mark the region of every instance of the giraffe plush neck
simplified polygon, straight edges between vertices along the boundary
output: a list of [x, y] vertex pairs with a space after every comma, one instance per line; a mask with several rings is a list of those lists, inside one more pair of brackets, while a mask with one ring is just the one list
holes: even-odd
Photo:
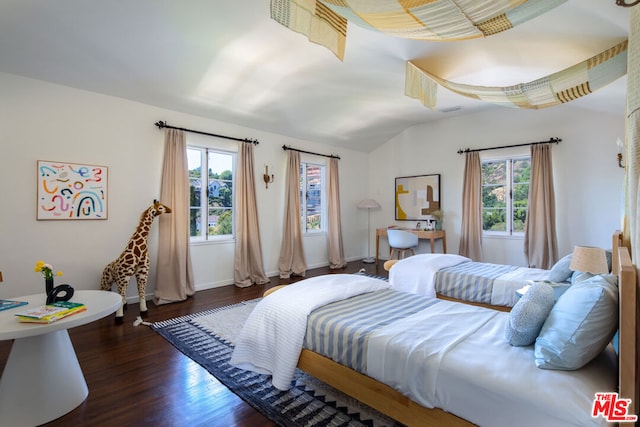
[[172, 209], [155, 200], [153, 204], [142, 213], [137, 227], [125, 248], [118, 258], [107, 265], [102, 273], [101, 290], [110, 290], [113, 283], [117, 284], [118, 291], [122, 298], [122, 304], [116, 315], [116, 322], [121, 323], [126, 302], [126, 290], [131, 277], [135, 275], [137, 284], [140, 303], [140, 311], [142, 315], [146, 315], [147, 311], [145, 292], [150, 263], [148, 253], [148, 246], [147, 242], [152, 223], [156, 217], [164, 213], [170, 213]]

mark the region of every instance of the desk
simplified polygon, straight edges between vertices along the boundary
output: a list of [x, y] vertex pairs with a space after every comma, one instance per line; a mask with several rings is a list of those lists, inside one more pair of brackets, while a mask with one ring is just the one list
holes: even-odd
[[[444, 230], [432, 231], [426, 231], [413, 229], [409, 229], [399, 228], [417, 235], [419, 239], [430, 240], [431, 252], [433, 253], [435, 249], [434, 244], [436, 240], [441, 239], [443, 247], [443, 252], [446, 253], [446, 234]], [[379, 246], [379, 240], [381, 236], [387, 237], [387, 228], [378, 228], [376, 231], [376, 266], [378, 262]]]
[[13, 426], [33, 426], [47, 423], [71, 411], [83, 402], [88, 394], [88, 389], [67, 330], [96, 320], [115, 312], [120, 307], [121, 299], [119, 294], [107, 291], [79, 290], [74, 293], [72, 301], [85, 303], [87, 310], [49, 324], [31, 324], [18, 322], [14, 314], [26, 308], [45, 304], [46, 298], [44, 294], [10, 298], [15, 300], [26, 301], [30, 304], [0, 312], [0, 340], [14, 340], [8, 359], [0, 380], [0, 414], [2, 425]]

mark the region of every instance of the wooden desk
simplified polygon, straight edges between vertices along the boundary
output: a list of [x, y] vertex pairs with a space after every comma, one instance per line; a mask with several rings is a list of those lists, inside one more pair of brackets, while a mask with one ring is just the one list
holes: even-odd
[[[410, 232], [417, 235], [419, 239], [430, 240], [431, 252], [433, 253], [435, 249], [435, 241], [441, 238], [443, 247], [443, 252], [446, 253], [446, 234], [444, 230], [432, 231], [426, 231], [411, 229], [397, 228], [399, 229]], [[387, 237], [387, 228], [378, 228], [376, 231], [376, 266], [378, 262], [379, 252], [379, 240], [381, 236]]]

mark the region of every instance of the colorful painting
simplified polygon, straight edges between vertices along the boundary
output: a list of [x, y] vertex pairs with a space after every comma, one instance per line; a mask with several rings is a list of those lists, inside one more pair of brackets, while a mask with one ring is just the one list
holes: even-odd
[[37, 164], [37, 220], [79, 219], [107, 219], [108, 183], [108, 168], [103, 166], [79, 164], [64, 162], [45, 161], [39, 160]]
[[395, 220], [425, 220], [434, 211], [441, 209], [440, 186], [440, 174], [402, 177], [395, 178]]

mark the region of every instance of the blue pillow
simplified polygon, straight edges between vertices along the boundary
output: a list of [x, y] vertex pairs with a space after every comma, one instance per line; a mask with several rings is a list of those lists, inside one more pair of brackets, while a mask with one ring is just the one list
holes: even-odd
[[572, 257], [572, 253], [565, 256], [555, 263], [552, 267], [549, 273], [548, 280], [555, 282], [562, 282], [567, 281], [571, 277], [572, 271], [569, 267], [570, 267]]
[[571, 286], [558, 300], [551, 310], [535, 342], [534, 352], [536, 365], [540, 368], [546, 369], [573, 370], [581, 368], [603, 351], [613, 337], [618, 327], [618, 300], [617, 277], [613, 275], [597, 275]]
[[553, 289], [550, 284], [543, 282], [535, 282], [515, 305], [510, 312], [505, 331], [505, 337], [508, 343], [513, 346], [527, 346], [534, 343], [546, 319], [554, 304], [555, 297]]

